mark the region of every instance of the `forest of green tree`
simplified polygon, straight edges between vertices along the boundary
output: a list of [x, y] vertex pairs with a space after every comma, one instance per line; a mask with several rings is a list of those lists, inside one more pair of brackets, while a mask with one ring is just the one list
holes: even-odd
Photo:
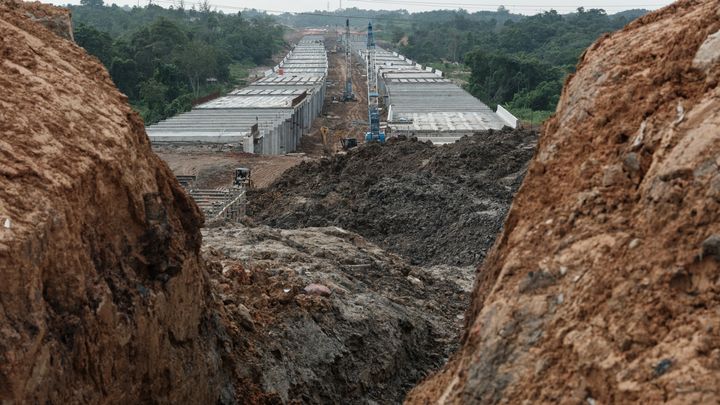
[[345, 16], [350, 16], [353, 27], [363, 29], [370, 16], [383, 46], [389, 47], [418, 62], [435, 66], [447, 72], [468, 70], [467, 90], [489, 105], [503, 104], [521, 118], [539, 121], [549, 116], [556, 106], [565, 77], [573, 72], [579, 57], [588, 46], [603, 34], [620, 29], [635, 18], [645, 14], [648, 10], [630, 10], [611, 15], [600, 9], [580, 9], [567, 15], [551, 11], [531, 16], [513, 14], [501, 6], [497, 11], [481, 11], [472, 13], [462, 10], [440, 10], [416, 13], [404, 11], [375, 11], [370, 14], [364, 10], [348, 9], [337, 12], [337, 17], [323, 17], [321, 13], [306, 15], [284, 15], [285, 22], [298, 26], [319, 25], [343, 25]]
[[249, 67], [271, 63], [271, 56], [284, 48], [283, 29], [272, 17], [256, 14], [249, 18], [239, 14], [226, 14], [212, 10], [208, 7], [192, 8], [164, 8], [151, 4], [141, 7], [104, 6], [102, 0], [82, 0], [82, 6], [70, 6], [73, 17], [74, 34], [76, 42], [105, 65], [118, 88], [126, 94], [134, 108], [139, 111], [147, 123], [153, 123], [191, 108], [193, 100], [211, 93], [221, 92], [239, 83]]

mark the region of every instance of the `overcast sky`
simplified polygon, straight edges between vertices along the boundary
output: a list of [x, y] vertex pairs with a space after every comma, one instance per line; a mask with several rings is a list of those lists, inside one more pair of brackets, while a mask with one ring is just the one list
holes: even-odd
[[[501, 1], [493, 0], [356, 0], [246, 0], [239, 1], [226, 0], [209, 0], [210, 4], [229, 12], [237, 11], [241, 8], [253, 8], [271, 11], [288, 11], [295, 12], [304, 11], [323, 10], [354, 7], [366, 9], [381, 9], [386, 10], [405, 9], [409, 11], [426, 11], [436, 9], [455, 9], [462, 8], [471, 12], [482, 10], [496, 10], [501, 4], [513, 13], [534, 14], [547, 10], [554, 9], [561, 13], [571, 12], [579, 7], [604, 9], [610, 14], [629, 9], [643, 8], [653, 10], [671, 3], [673, 1], [653, 0], [591, 0], [582, 2], [567, 0], [505, 0]], [[130, 5], [147, 4], [148, 0], [104, 0], [106, 4]], [[55, 4], [79, 4], [79, 0], [41, 0]], [[180, 0], [152, 0], [165, 8]], [[199, 0], [184, 0], [187, 8]]]

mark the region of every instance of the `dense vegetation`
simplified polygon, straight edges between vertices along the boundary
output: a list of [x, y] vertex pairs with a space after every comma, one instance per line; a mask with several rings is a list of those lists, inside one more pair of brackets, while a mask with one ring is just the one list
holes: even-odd
[[131, 103], [149, 124], [190, 108], [194, 99], [223, 90], [234, 84], [238, 84], [249, 67], [269, 62], [272, 55], [283, 48], [283, 29], [269, 16], [256, 15], [249, 19], [239, 14], [228, 15], [213, 11], [208, 7], [185, 9], [167, 9], [151, 4], [145, 7], [133, 7], [103, 6], [102, 0], [82, 0], [82, 6], [72, 6], [76, 42], [101, 60], [109, 71], [115, 83], [129, 98]]

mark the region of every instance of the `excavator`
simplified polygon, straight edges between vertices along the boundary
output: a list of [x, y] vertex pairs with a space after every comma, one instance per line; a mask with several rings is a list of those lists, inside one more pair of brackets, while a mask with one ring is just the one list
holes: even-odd
[[254, 184], [251, 178], [251, 168], [240, 167], [235, 169], [235, 175], [233, 183], [233, 187], [238, 188], [244, 188], [248, 190], [254, 190]]
[[[323, 125], [320, 129], [323, 145], [323, 150], [326, 155], [330, 155], [335, 152], [333, 145], [335, 137], [330, 134], [330, 129]], [[353, 138], [345, 138], [341, 136], [345, 134], [340, 131], [340, 143], [344, 151], [351, 149], [358, 146], [357, 139]]]
[[346, 151], [358, 146], [358, 144], [357, 139], [353, 138], [342, 138], [340, 142], [341, 142], [342, 149]]

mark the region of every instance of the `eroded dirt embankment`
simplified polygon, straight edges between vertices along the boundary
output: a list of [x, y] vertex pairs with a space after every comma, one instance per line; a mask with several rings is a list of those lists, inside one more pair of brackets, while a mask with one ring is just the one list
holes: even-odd
[[152, 153], [142, 123], [113, 84], [103, 66], [70, 41], [70, 25], [68, 11], [38, 4], [4, 1], [0, 5], [0, 240], [0, 402], [21, 403], [138, 403], [143, 402], [212, 403], [233, 397], [232, 380], [221, 372], [221, 356], [212, 327], [207, 277], [200, 256], [202, 216], [180, 187], [167, 167]]
[[546, 123], [538, 153], [513, 204], [503, 232], [480, 271], [470, 310], [462, 349], [444, 369], [412, 391], [408, 403], [662, 403], [716, 403], [720, 397], [720, 221], [720, 79], [720, 3], [716, 1], [682, 1], [634, 21], [622, 31], [599, 39], [583, 56], [575, 75], [566, 83], [556, 115]]
[[441, 147], [412, 140], [391, 139], [386, 145], [374, 144], [364, 145], [345, 154], [314, 162], [306, 162], [290, 169], [269, 188], [249, 194], [248, 214], [255, 220], [271, 226], [290, 229], [310, 226], [336, 226], [356, 232], [384, 248], [408, 258], [414, 264], [476, 265], [481, 262], [501, 228], [506, 213], [515, 192], [522, 181], [527, 165], [534, 152], [537, 134], [529, 131], [506, 130], [481, 133]]

